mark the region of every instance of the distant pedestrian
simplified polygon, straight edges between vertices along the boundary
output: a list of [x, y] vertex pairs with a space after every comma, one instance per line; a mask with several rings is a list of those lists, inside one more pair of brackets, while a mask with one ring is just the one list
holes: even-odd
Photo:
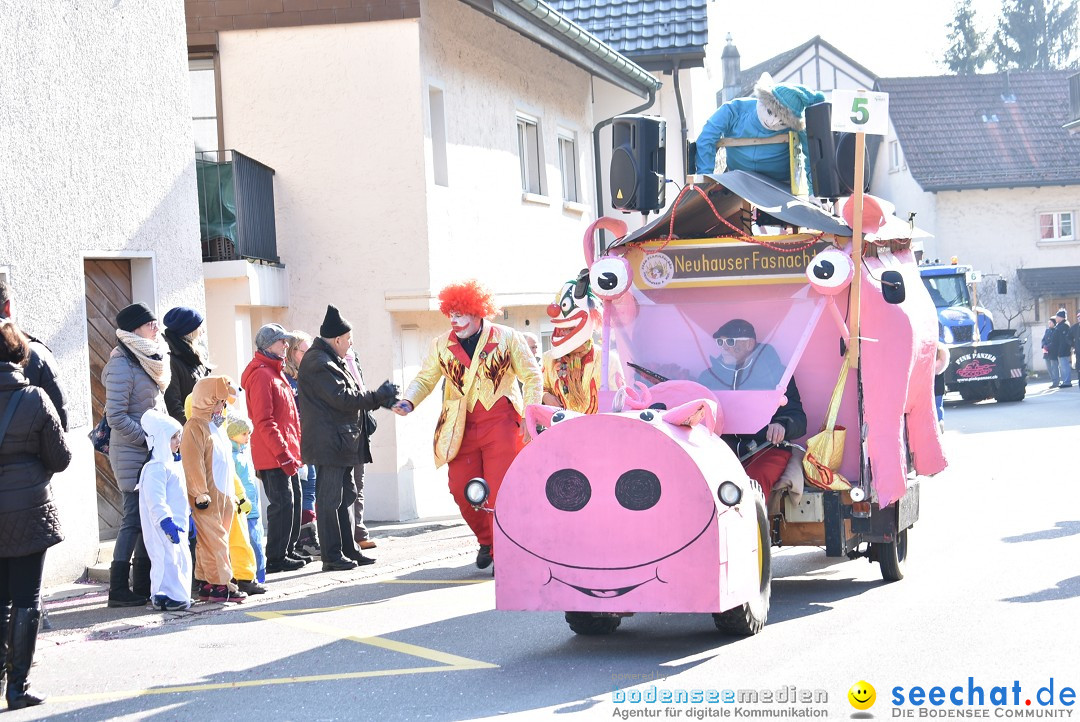
[[268, 500], [267, 516], [266, 565], [268, 573], [297, 570], [311, 561], [311, 557], [299, 553], [296, 548], [301, 526], [302, 497], [298, 473], [301, 466], [301, 435], [297, 407], [291, 387], [283, 371], [285, 357], [288, 350], [288, 333], [280, 324], [272, 323], [260, 328], [255, 339], [257, 351], [243, 373], [241, 383], [246, 392], [248, 410], [252, 423], [251, 451], [254, 465], [261, 480]]
[[1075, 354], [1075, 370], [1077, 375], [1078, 383], [1080, 383], [1080, 311], [1076, 315], [1076, 322], [1072, 328], [1072, 334], [1073, 346]]
[[204, 318], [197, 310], [185, 307], [176, 307], [167, 312], [163, 318], [165, 329], [163, 335], [169, 350], [171, 378], [169, 386], [165, 391], [165, 402], [169, 415], [182, 425], [187, 421], [184, 411], [184, 403], [193, 389], [196, 382], [207, 375], [212, 368], [209, 363], [205, 342]]
[[[150, 563], [142, 537], [137, 486], [140, 472], [149, 454], [145, 433], [141, 425], [142, 416], [149, 408], [165, 412], [164, 391], [169, 386], [171, 375], [166, 346], [160, 341], [158, 321], [150, 308], [140, 302], [124, 307], [116, 317], [118, 343], [101, 373], [106, 395], [105, 415], [111, 430], [109, 458], [113, 473], [123, 497], [123, 515], [114, 546], [108, 605], [112, 607], [143, 606], [150, 601]], [[127, 581], [130, 569], [132, 578], [130, 588]]]
[[0, 324], [0, 462], [4, 469], [0, 477], [0, 629], [3, 633], [0, 639], [6, 653], [5, 669], [0, 671], [0, 688], [6, 676], [6, 699], [9, 710], [41, 704], [44, 698], [29, 692], [28, 676], [33, 660], [42, 612], [40, 601], [42, 574], [46, 550], [63, 540], [59, 519], [59, 511], [54, 503], [50, 484], [52, 475], [65, 470], [70, 464], [71, 456], [60, 421], [49, 397], [43, 389], [30, 385], [21, 371], [29, 355], [29, 340], [11, 320], [2, 320]]
[[1056, 358], [1059, 364], [1060, 388], [1068, 388], [1072, 387], [1071, 378], [1072, 352], [1072, 337], [1071, 328], [1067, 321], [1067, 313], [1063, 308], [1056, 313], [1057, 323], [1051, 339], [1050, 356]]
[[1043, 353], [1043, 358], [1051, 381], [1050, 388], [1057, 388], [1060, 383], [1059, 364], [1056, 357], [1050, 357], [1050, 348], [1054, 330], [1057, 323], [1057, 318], [1053, 316], [1048, 319], [1047, 326], [1042, 337], [1041, 346]]

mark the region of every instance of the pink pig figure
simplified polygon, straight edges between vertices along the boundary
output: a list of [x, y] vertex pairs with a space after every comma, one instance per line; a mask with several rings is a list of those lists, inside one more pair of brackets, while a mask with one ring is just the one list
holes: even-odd
[[[637, 409], [626, 412], [585, 415], [545, 406], [530, 406], [525, 414], [528, 427], [549, 426], [518, 455], [505, 476], [495, 509], [496, 605], [499, 609], [592, 612], [722, 612], [756, 600], [759, 624], [743, 633], [758, 631], [767, 613], [769, 540], [760, 494], [726, 444], [718, 436], [716, 403], [705, 387], [697, 398], [669, 410]], [[732, 507], [718, 501], [718, 486], [727, 480], [741, 488], [741, 500]], [[650, 390], [663, 394], [662, 383]]]
[[[942, 448], [934, 406], [933, 385], [937, 340], [936, 310], [921, 280], [913, 254], [909, 249], [878, 258], [868, 257], [864, 260], [861, 295], [861, 336], [870, 340], [861, 342], [864, 417], [867, 427], [867, 445], [878, 503], [881, 509], [900, 498], [906, 492], [908, 464], [904, 456], [905, 432], [916, 473], [930, 476], [944, 470], [947, 464]], [[883, 297], [880, 276], [887, 270], [897, 270], [903, 278], [907, 298], [900, 304], [888, 304]]]

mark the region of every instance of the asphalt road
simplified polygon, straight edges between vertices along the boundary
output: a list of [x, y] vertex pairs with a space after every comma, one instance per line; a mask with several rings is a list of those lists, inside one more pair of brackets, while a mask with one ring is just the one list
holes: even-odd
[[[1045, 383], [1029, 387], [1029, 398], [1020, 404], [949, 404], [946, 410], [948, 471], [922, 484], [921, 519], [911, 532], [907, 578], [884, 584], [876, 566], [864, 560], [830, 560], [816, 549], [796, 548], [776, 551], [770, 622], [756, 638], [732, 639], [717, 634], [708, 615], [636, 615], [607, 638], [576, 637], [556, 613], [495, 612], [492, 577], [471, 565], [472, 547], [464, 526], [445, 524], [417, 531], [384, 529], [379, 563], [367, 574], [299, 574], [259, 603], [176, 616], [104, 609], [100, 598], [77, 601], [51, 611], [55, 629], [43, 636], [31, 682], [53, 698], [43, 707], [10, 714], [6, 719], [285, 719], [458, 720], [510, 715], [520, 719], [547, 717], [700, 719], [709, 718], [826, 719], [920, 717], [921, 713], [984, 713], [990, 718], [1037, 713], [1066, 717], [1075, 711], [1064, 688], [1080, 689], [1080, 571], [1080, 388], [1047, 391]], [[847, 700], [848, 688], [863, 679], [876, 689], [876, 702], [867, 712], [856, 712]], [[685, 694], [700, 690], [701, 703], [618, 702], [619, 695]], [[912, 687], [942, 687], [945, 703], [915, 705], [907, 699]], [[1041, 706], [1037, 693], [1053, 679], [1054, 706]], [[984, 706], [967, 706], [968, 687], [983, 689]], [[994, 706], [1000, 686], [1008, 704]], [[953, 687], [963, 707], [947, 701]], [[724, 703], [727, 689], [737, 700]]]

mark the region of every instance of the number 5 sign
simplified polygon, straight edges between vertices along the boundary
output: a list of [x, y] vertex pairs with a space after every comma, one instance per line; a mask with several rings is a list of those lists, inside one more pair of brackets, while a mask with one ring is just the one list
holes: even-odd
[[864, 91], [835, 89], [832, 94], [832, 130], [842, 132], [858, 132], [876, 135], [888, 135], [888, 93]]

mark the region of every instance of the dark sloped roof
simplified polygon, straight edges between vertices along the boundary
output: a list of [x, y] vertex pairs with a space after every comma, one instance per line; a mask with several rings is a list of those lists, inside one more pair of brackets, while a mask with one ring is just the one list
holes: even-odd
[[1042, 268], [1022, 268], [1017, 270], [1017, 275], [1022, 284], [1035, 296], [1064, 295], [1080, 294], [1080, 266], [1068, 266], [1064, 267]]
[[748, 97], [752, 95], [754, 86], [763, 72], [767, 72], [772, 76], [776, 77], [783, 69], [798, 58], [803, 52], [816, 45], [826, 48], [866, 75], [871, 78], [877, 78], [876, 74], [854, 60], [848, 55], [838, 49], [819, 35], [817, 35], [800, 45], [755, 65], [740, 71], [738, 81], [740, 88], [737, 97]]
[[889, 93], [889, 111], [911, 173], [925, 191], [1005, 187], [1080, 184], [1080, 137], [1061, 128], [1069, 119], [1069, 70], [1001, 73], [980, 75], [892, 78], [878, 79], [878, 89]]
[[548, 5], [619, 52], [643, 64], [649, 59], [670, 58], [676, 56], [690, 60], [703, 60], [708, 39], [707, 0], [547, 0]]

